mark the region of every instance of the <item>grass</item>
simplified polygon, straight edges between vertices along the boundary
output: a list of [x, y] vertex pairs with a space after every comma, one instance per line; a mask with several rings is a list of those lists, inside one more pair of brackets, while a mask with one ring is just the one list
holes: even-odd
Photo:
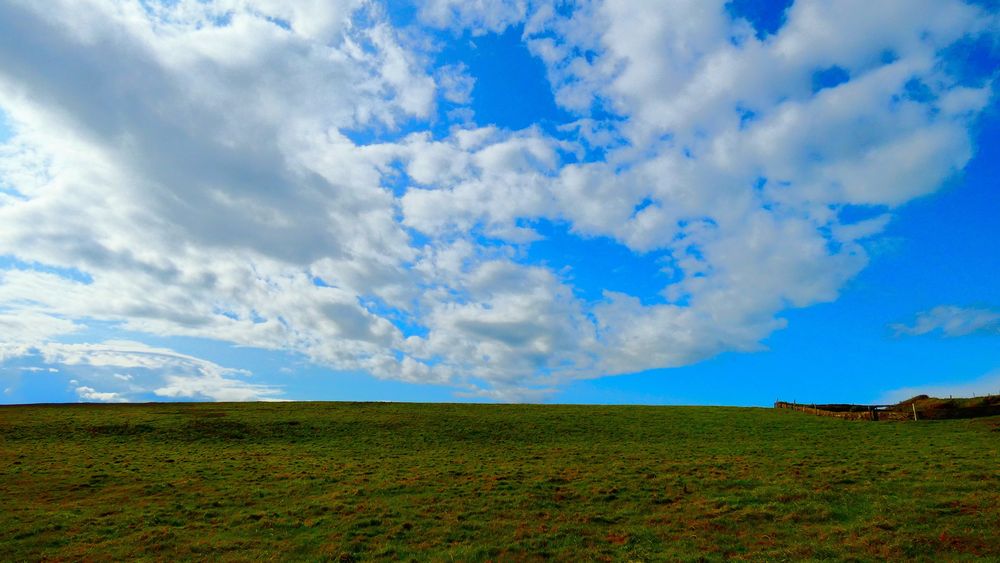
[[1000, 547], [1000, 417], [911, 423], [848, 422], [784, 410], [731, 408], [300, 403], [23, 406], [0, 408], [0, 551], [5, 559], [145, 559], [466, 560], [600, 559], [609, 560], [716, 559], [999, 559]]

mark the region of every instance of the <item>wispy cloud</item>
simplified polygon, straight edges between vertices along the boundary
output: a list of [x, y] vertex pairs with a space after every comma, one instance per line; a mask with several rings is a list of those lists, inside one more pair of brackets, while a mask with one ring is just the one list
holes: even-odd
[[923, 335], [938, 332], [948, 337], [963, 336], [976, 333], [989, 333], [1000, 334], [1000, 312], [993, 309], [944, 305], [917, 314], [915, 320], [910, 324], [894, 324], [890, 326], [897, 335]]
[[[140, 342], [112, 340], [98, 343], [69, 344], [65, 343], [45, 343], [34, 346], [7, 346], [7, 357], [40, 364], [19, 368], [30, 373], [60, 374], [83, 401], [124, 402], [160, 397], [174, 399], [237, 401], [270, 400], [280, 398], [283, 393], [279, 387], [247, 381], [253, 375], [244, 370], [228, 368], [207, 360], [176, 352], [167, 348], [149, 346]], [[129, 370], [128, 374], [120, 373], [123, 368]], [[6, 348], [0, 343], [0, 353]]]

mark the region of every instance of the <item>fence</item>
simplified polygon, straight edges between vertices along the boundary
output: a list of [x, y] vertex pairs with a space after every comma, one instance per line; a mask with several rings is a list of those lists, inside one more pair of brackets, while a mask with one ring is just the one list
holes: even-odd
[[792, 402], [775, 401], [774, 407], [795, 410], [821, 416], [833, 417], [848, 420], [884, 421], [891, 420], [933, 420], [970, 418], [1000, 415], [1000, 395], [987, 395], [968, 399], [942, 399], [920, 396], [896, 405], [815, 404], [803, 404]]
[[774, 408], [779, 408], [795, 410], [821, 416], [833, 417], [848, 420], [882, 421], [893, 420], [907, 420], [913, 417], [910, 413], [893, 410], [887, 410], [895, 405], [864, 405], [842, 404], [802, 404], [779, 401], [774, 403]]

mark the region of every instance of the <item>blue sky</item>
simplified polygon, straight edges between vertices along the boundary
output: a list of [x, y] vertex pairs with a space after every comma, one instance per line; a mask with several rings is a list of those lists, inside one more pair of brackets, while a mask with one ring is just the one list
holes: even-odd
[[940, 394], [1000, 393], [1000, 189], [1000, 116], [995, 94], [1000, 47], [995, 4], [934, 0], [917, 9], [909, 2], [680, 2], [665, 11], [657, 2], [428, 2], [418, 3], [71, 3], [43, 11], [27, 3], [0, 10], [0, 212], [0, 403], [181, 400], [374, 400], [767, 405], [774, 400], [884, 402], [925, 391]]

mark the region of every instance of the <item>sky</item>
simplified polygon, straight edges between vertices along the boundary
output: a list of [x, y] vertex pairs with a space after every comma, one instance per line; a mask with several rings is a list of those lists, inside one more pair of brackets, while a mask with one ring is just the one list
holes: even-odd
[[920, 393], [967, 395], [1000, 392], [1000, 116], [997, 94], [1000, 59], [1000, 6], [994, 1], [421, 0], [162, 0], [0, 0], [0, 403], [304, 400], [770, 405], [775, 399], [805, 402], [892, 402]]

